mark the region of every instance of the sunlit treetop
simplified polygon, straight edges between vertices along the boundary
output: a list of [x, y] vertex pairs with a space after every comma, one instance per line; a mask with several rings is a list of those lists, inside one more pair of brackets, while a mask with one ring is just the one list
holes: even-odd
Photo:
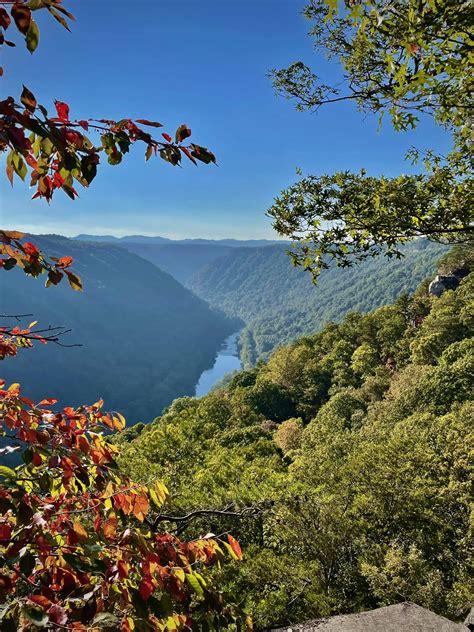
[[339, 62], [343, 73], [343, 81], [332, 84], [323, 83], [311, 69], [301, 62], [291, 64], [288, 68], [272, 71], [276, 92], [295, 100], [298, 110], [314, 109], [326, 104], [347, 100], [355, 101], [362, 111], [390, 115], [395, 128], [400, 130], [415, 127], [422, 113], [432, 114], [437, 121], [466, 134], [473, 105], [472, 97], [474, 84], [472, 69], [474, 8], [470, 0], [404, 0], [400, 1], [372, 0], [310, 0], [303, 13], [312, 24], [310, 32], [316, 50]]

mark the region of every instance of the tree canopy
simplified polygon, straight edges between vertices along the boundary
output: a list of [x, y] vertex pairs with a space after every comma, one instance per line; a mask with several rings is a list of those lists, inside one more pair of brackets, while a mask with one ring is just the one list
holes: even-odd
[[[252, 616], [258, 629], [290, 625], [313, 618], [368, 609], [409, 600], [461, 621], [470, 607], [474, 593], [469, 549], [472, 545], [470, 528], [472, 423], [472, 273], [461, 281], [458, 288], [437, 298], [429, 294], [425, 282], [414, 292], [365, 315], [356, 312], [278, 350], [255, 368], [238, 374], [229, 382], [201, 399], [185, 398], [176, 401], [151, 424], [120, 438], [120, 465], [138, 481], [156, 475], [170, 487], [170, 506], [176, 512], [197, 508], [208, 502], [255, 507], [255, 515], [238, 523], [235, 533], [247, 554], [240, 566], [227, 565], [217, 572], [224, 593], [243, 595], [245, 611]], [[448, 272], [463, 267], [467, 273], [472, 252], [453, 252], [439, 265]], [[227, 517], [212, 517], [212, 530], [217, 533], [229, 524]], [[183, 532], [192, 537], [201, 530], [198, 522]]]
[[293, 262], [311, 271], [315, 280], [331, 258], [340, 266], [347, 266], [367, 257], [384, 253], [390, 256], [400, 256], [400, 244], [420, 236], [439, 241], [456, 242], [469, 240], [472, 234], [473, 206], [471, 128], [473, 105], [472, 23], [474, 15], [471, 3], [454, 0], [404, 0], [401, 5], [380, 0], [311, 0], [303, 12], [313, 25], [310, 31], [316, 50], [339, 62], [343, 80], [332, 85], [322, 83], [317, 75], [302, 62], [295, 62], [287, 68], [273, 71], [272, 78], [277, 93], [295, 101], [298, 110], [311, 110], [340, 101], [354, 101], [362, 112], [377, 114], [381, 120], [388, 113], [395, 129], [401, 131], [416, 127], [424, 115], [430, 115], [453, 135], [454, 144], [449, 156], [440, 156], [431, 150], [411, 150], [410, 157], [416, 162], [423, 160], [427, 172], [412, 176], [370, 178], [364, 171], [355, 174], [350, 172], [305, 177], [293, 186], [282, 192], [268, 212], [278, 233], [294, 240], [296, 247], [292, 254]]

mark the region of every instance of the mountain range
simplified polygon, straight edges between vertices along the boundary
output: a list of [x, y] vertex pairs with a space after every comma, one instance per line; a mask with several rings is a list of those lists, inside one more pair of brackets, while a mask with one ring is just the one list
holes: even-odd
[[[350, 310], [365, 312], [393, 301], [402, 293], [412, 291], [420, 281], [434, 272], [436, 262], [445, 247], [422, 240], [406, 245], [402, 260], [370, 259], [350, 269], [331, 268], [322, 274], [317, 288], [312, 284], [308, 274], [293, 267], [286, 253], [288, 246], [281, 243], [262, 246], [229, 246], [222, 241], [153, 243], [139, 236], [121, 239], [107, 236], [92, 241], [48, 235], [31, 237], [49, 255], [74, 257], [74, 268], [84, 281], [84, 293], [74, 293], [65, 283], [45, 290], [41, 280], [28, 278], [16, 269], [4, 274], [0, 309], [3, 314], [32, 313], [41, 327], [63, 325], [73, 329], [64, 343], [80, 343], [82, 348], [61, 348], [52, 344], [21, 352], [14, 362], [3, 362], [3, 377], [11, 382], [21, 382], [33, 398], [54, 395], [67, 405], [74, 405], [102, 397], [108, 406], [130, 416], [129, 423], [152, 420], [176, 397], [193, 394], [201, 373], [212, 366], [216, 354], [226, 337], [240, 329], [240, 356], [246, 368], [266, 358], [276, 347], [321, 329], [328, 321], [340, 321]], [[30, 353], [36, 353], [40, 363], [30, 363]]]

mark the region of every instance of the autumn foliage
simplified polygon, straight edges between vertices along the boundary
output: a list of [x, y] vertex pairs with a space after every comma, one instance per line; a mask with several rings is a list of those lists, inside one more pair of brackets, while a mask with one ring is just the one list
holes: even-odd
[[229, 535], [225, 539], [211, 534], [185, 543], [171, 533], [158, 532], [155, 525], [167, 496], [167, 488], [157, 480], [146, 485], [134, 483], [120, 472], [115, 461], [118, 449], [107, 440], [106, 432], [124, 429], [125, 421], [119, 413], [102, 413], [102, 400], [91, 406], [53, 410], [57, 400], [47, 398], [36, 404], [22, 395], [18, 383], [5, 388], [3, 383], [0, 398], [1, 435], [9, 440], [2, 453], [21, 453], [22, 464], [15, 468], [0, 466], [0, 500], [2, 517], [0, 521], [0, 597], [6, 604], [1, 615], [2, 631], [41, 628], [79, 630], [112, 629], [127, 632], [134, 630], [190, 630], [199, 623], [207, 629], [222, 629], [223, 624], [237, 616], [232, 607], [223, 604], [221, 596], [204, 575], [207, 566], [221, 563], [226, 549], [234, 559], [242, 559], [239, 543]]
[[[118, 413], [102, 413], [102, 400], [91, 406], [56, 408], [57, 400], [48, 398], [36, 403], [21, 394], [19, 383], [8, 386], [0, 379], [0, 456], [14, 467], [0, 465], [0, 626], [5, 632], [36, 629], [90, 631], [103, 629], [141, 632], [201, 629], [218, 630], [235, 621], [234, 629], [241, 629], [238, 608], [225, 602], [206, 571], [209, 566], [220, 565], [226, 551], [235, 561], [243, 558], [239, 544], [230, 534], [208, 535], [186, 542], [179, 539], [161, 512], [169, 492], [158, 479], [137, 485], [120, 471], [115, 460], [119, 449], [106, 438], [111, 432], [123, 430], [126, 420]], [[145, 159], [156, 155], [173, 165], [180, 165], [183, 155], [192, 162], [215, 163], [212, 152], [194, 143], [183, 144], [192, 134], [187, 125], [180, 125], [172, 138], [167, 132], [155, 139], [145, 128], [160, 129], [162, 124], [148, 119], [99, 119], [75, 120], [70, 118], [70, 107], [58, 99], [52, 116], [25, 85], [18, 101], [10, 96], [0, 102], [0, 152], [6, 152], [6, 174], [12, 185], [15, 175], [35, 189], [33, 196], [50, 202], [58, 188], [75, 200], [77, 183], [87, 188], [95, 177], [103, 155], [111, 165], [119, 164], [132, 145], [140, 141], [145, 147]], [[82, 290], [81, 280], [72, 270], [72, 257], [48, 257], [21, 232], [4, 230], [0, 232], [0, 267], [6, 271], [18, 268], [31, 277], [46, 275], [46, 287], [55, 286], [66, 278], [73, 290]], [[67, 30], [73, 17], [60, 0], [0, 1], [0, 46], [16, 46], [6, 35], [15, 29], [24, 38], [28, 50], [33, 53], [41, 37], [33, 12], [44, 8]], [[0, 359], [16, 356], [19, 348], [31, 347], [36, 342], [57, 342], [65, 328], [37, 329], [34, 321], [27, 327], [0, 324]], [[157, 528], [165, 521], [168, 531]]]

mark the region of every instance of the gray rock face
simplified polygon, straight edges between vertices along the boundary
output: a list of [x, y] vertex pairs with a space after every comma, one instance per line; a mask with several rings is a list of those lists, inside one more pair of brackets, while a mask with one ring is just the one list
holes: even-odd
[[405, 602], [398, 604], [352, 615], [342, 615], [310, 621], [306, 623], [277, 629], [270, 632], [464, 632], [468, 630], [464, 625], [455, 623], [428, 610], [410, 602]]
[[449, 290], [453, 290], [457, 288], [460, 282], [459, 276], [454, 274], [449, 275], [437, 275], [434, 279], [430, 284], [428, 290], [430, 294], [437, 297], [441, 296], [444, 291]]

